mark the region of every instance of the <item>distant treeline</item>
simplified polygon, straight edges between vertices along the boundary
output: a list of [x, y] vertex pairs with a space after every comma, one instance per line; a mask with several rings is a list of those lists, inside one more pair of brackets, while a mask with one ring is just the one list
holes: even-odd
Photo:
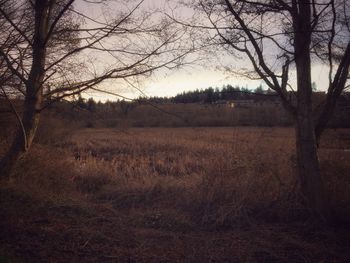
[[[210, 87], [205, 89], [197, 89], [193, 91], [185, 91], [172, 97], [151, 97], [147, 98], [141, 97], [138, 99], [141, 101], [147, 101], [157, 103], [212, 103], [223, 100], [249, 100], [247, 99], [259, 100], [274, 99], [276, 93], [270, 89], [264, 90], [260, 84], [256, 89], [252, 90], [245, 87], [233, 86], [229, 84], [224, 86], [221, 88], [214, 88]], [[261, 96], [263, 95], [272, 95], [270, 96]]]
[[79, 96], [75, 104], [78, 107], [94, 113], [97, 109], [100, 111], [107, 108], [109, 109], [117, 107], [121, 107], [123, 111], [128, 111], [132, 106], [129, 104], [143, 104], [152, 103], [156, 104], [173, 103], [214, 103], [219, 101], [242, 100], [252, 100], [256, 101], [269, 100], [277, 100], [279, 99], [276, 93], [269, 89], [267, 90], [263, 89], [261, 85], [252, 90], [245, 87], [233, 86], [229, 84], [227, 85], [223, 85], [222, 88], [214, 88], [210, 87], [205, 89], [198, 89], [191, 91], [185, 91], [172, 97], [160, 97], [156, 96], [150, 97], [141, 96], [131, 101], [123, 100], [125, 99], [114, 101], [106, 101], [105, 103], [97, 102], [91, 97], [87, 100]]
[[[125, 100], [98, 102], [92, 98], [86, 99], [80, 96], [74, 100], [62, 101], [52, 105], [44, 113], [44, 121], [40, 131], [49, 127], [65, 126], [67, 122], [71, 125], [77, 125], [81, 127], [167, 127], [200, 126], [240, 126], [244, 125], [257, 126], [290, 126], [294, 123], [293, 119], [284, 109], [279, 101], [279, 97], [272, 90], [265, 90], [260, 86], [253, 90], [236, 86], [226, 85], [221, 88], [210, 88], [184, 92], [172, 97], [154, 97], [148, 98], [142, 97], [129, 101]], [[344, 93], [339, 99], [332, 119], [328, 127], [350, 127], [350, 93]], [[0, 99], [0, 127], [4, 127], [3, 132], [18, 124], [8, 104]], [[314, 92], [314, 106], [316, 111], [326, 95], [322, 92]], [[21, 106], [24, 101], [19, 99], [14, 101], [17, 110], [21, 114]], [[295, 95], [290, 93], [290, 98], [292, 101]]]

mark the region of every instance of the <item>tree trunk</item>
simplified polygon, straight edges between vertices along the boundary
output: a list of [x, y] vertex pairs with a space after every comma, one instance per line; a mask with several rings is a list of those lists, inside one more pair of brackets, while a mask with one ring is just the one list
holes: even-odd
[[307, 64], [307, 60], [304, 59], [304, 63], [300, 63], [297, 67], [298, 99], [296, 126], [296, 148], [298, 173], [300, 181], [302, 193], [307, 201], [309, 207], [313, 209], [317, 214], [326, 216], [327, 212], [327, 206], [324, 188], [320, 172], [319, 161], [317, 151], [317, 144], [312, 109], [312, 103], [311, 82], [307, 76], [310, 72], [309, 68], [303, 64]]
[[317, 143], [316, 139], [312, 108], [312, 98], [310, 60], [308, 56], [304, 55], [301, 59], [297, 59], [297, 74], [298, 90], [297, 94], [298, 98], [296, 125], [296, 141], [298, 174], [300, 179], [301, 186], [301, 190], [308, 203], [309, 206], [319, 214], [327, 214], [326, 201], [323, 184], [321, 176], [317, 151]]
[[34, 138], [39, 123], [40, 115], [38, 110], [41, 105], [41, 94], [38, 94], [34, 97], [30, 98], [26, 98], [24, 105], [24, 112], [22, 118], [23, 127], [25, 131], [25, 135], [24, 135], [21, 127], [18, 127], [17, 131], [11, 146], [6, 154], [0, 162], [0, 175], [2, 178], [6, 178], [10, 177], [12, 171], [19, 159], [21, 159], [30, 147]]
[[18, 160], [22, 157], [31, 146], [39, 123], [41, 106], [42, 106], [43, 92], [43, 83], [45, 75], [46, 49], [49, 24], [49, 14], [50, 6], [53, 2], [46, 0], [36, 0], [34, 5], [35, 15], [35, 19], [32, 49], [33, 50], [32, 55], [33, 56], [31, 68], [28, 79], [25, 83], [26, 89], [24, 105], [24, 112], [22, 118], [24, 133], [23, 133], [22, 128], [19, 128], [14, 138], [12, 145], [7, 153], [0, 163], [0, 177], [9, 177]]
[[310, 47], [311, 39], [311, 12], [309, 0], [298, 0], [298, 13], [293, 16], [294, 21], [295, 41], [294, 45], [295, 49], [295, 59], [297, 75], [297, 98], [298, 100], [296, 122], [296, 141], [298, 174], [300, 179], [302, 193], [311, 209], [318, 214], [326, 216], [327, 212], [327, 207], [323, 184], [321, 177], [318, 156], [312, 108], [312, 92], [311, 69]]
[[327, 216], [328, 210], [323, 182], [321, 177], [317, 152], [317, 147], [315, 134], [311, 116], [298, 116], [296, 127], [296, 138], [297, 160], [298, 171], [302, 193], [306, 200], [309, 207], [313, 209], [318, 215]]

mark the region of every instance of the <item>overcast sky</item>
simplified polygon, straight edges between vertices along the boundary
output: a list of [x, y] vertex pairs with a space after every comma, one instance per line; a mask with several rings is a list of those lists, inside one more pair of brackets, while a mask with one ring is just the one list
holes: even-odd
[[[254, 81], [216, 70], [212, 60], [208, 66], [203, 66], [194, 65], [183, 68], [171, 70], [160, 70], [154, 73], [152, 77], [145, 80], [137, 84], [137, 87], [143, 91], [147, 96], [172, 96], [185, 91], [199, 89], [203, 89], [209, 87], [221, 87], [226, 84], [237, 85], [253, 89], [261, 84], [265, 87], [264, 82], [259, 80]], [[103, 88], [116, 92], [126, 97], [135, 98], [141, 95], [139, 91], [132, 87], [122, 82], [107, 82], [103, 84]], [[313, 78], [319, 90], [326, 90], [328, 83], [328, 75], [327, 68], [321, 65], [313, 66], [312, 72]], [[94, 17], [98, 18], [100, 8], [91, 8], [91, 4], [89, 4], [78, 1], [76, 5], [77, 9], [88, 13]], [[166, 0], [145, 0], [141, 7], [145, 10], [152, 8], [162, 7], [166, 7]], [[105, 101], [106, 100], [116, 100], [113, 96], [90, 91], [83, 95], [86, 97], [93, 97], [97, 100]], [[229, 57], [225, 57], [226, 61], [234, 63], [239, 63], [243, 65], [247, 62], [237, 60]], [[183, 10], [181, 15], [188, 16], [193, 15], [187, 10]], [[293, 86], [295, 75], [292, 71], [290, 79]], [[136, 4], [138, 1], [128, 1], [132, 4]], [[118, 4], [114, 6], [118, 9]], [[99, 5], [95, 4], [96, 7]]]

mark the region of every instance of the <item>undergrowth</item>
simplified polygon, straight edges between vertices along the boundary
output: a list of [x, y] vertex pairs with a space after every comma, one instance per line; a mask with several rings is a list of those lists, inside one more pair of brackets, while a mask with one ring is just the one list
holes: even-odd
[[[43, 231], [53, 238], [57, 233], [59, 224], [74, 228], [70, 238], [76, 242], [80, 235], [90, 235], [76, 251], [91, 249], [96, 252], [99, 248], [106, 253], [114, 253], [112, 259], [119, 256], [122, 262], [128, 258], [136, 262], [182, 261], [199, 262], [214, 260], [221, 262], [247, 261], [252, 262], [300, 262], [304, 259], [317, 260], [344, 260], [348, 255], [349, 243], [341, 243], [345, 234], [349, 229], [350, 183], [348, 175], [350, 168], [350, 155], [342, 148], [332, 148], [337, 137], [335, 132], [329, 131], [319, 151], [322, 170], [336, 222], [343, 225], [323, 226], [314, 224], [299, 192], [296, 178], [293, 134], [288, 128], [209, 128], [153, 129], [95, 129], [77, 130], [73, 136], [64, 138], [59, 144], [47, 142], [36, 145], [16, 169], [11, 182], [2, 184], [1, 189], [3, 196], [14, 196], [3, 200], [2, 213], [8, 213], [3, 228], [12, 216], [33, 217], [33, 213], [45, 213], [46, 227], [34, 227], [35, 231]], [[8, 212], [10, 204], [17, 204], [21, 197], [28, 202], [29, 215], [25, 216], [15, 209]], [[49, 248], [44, 244], [42, 249], [54, 249], [62, 244], [53, 243]], [[11, 239], [0, 239], [1, 243], [11, 244]], [[123, 245], [116, 240], [129, 240]], [[79, 255], [72, 252], [76, 262]], [[346, 141], [338, 144], [346, 148]], [[123, 231], [132, 231], [129, 236]], [[5, 245], [10, 250], [14, 248], [10, 245]], [[157, 245], [162, 251], [156, 250]], [[341, 227], [340, 234], [337, 227]]]

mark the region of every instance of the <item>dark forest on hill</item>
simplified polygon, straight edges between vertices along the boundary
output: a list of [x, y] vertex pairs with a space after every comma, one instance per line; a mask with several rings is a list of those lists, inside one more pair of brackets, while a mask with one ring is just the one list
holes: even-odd
[[[41, 128], [60, 126], [67, 122], [71, 122], [80, 127], [106, 127], [110, 128], [117, 127], [190, 127], [245, 126], [292, 126], [294, 122], [292, 118], [284, 109], [275, 93], [270, 90], [265, 90], [260, 86], [253, 90], [228, 84], [219, 89], [210, 87], [205, 89], [184, 92], [172, 97], [142, 97], [132, 100], [125, 100], [107, 101], [103, 103], [92, 98], [84, 99], [81, 95], [74, 99], [62, 101], [49, 107], [47, 112], [45, 112]], [[336, 111], [328, 127], [337, 128], [346, 128], [350, 126], [350, 93], [343, 93], [338, 102]], [[16, 119], [7, 102], [3, 100], [0, 111], [0, 121], [3, 127], [10, 127], [16, 124]], [[326, 95], [325, 92], [313, 92], [315, 103], [313, 107], [317, 108]], [[16, 100], [16, 106], [19, 110], [23, 102], [22, 100]], [[290, 98], [292, 101], [295, 95], [290, 91]]]
[[209, 87], [205, 89], [198, 89], [191, 91], [185, 91], [176, 95], [172, 97], [156, 97], [158, 96], [146, 98], [142, 97], [138, 99], [142, 101], [147, 100], [153, 102], [162, 103], [166, 102], [177, 103], [214, 103], [221, 100], [253, 100], [277, 100], [277, 94], [273, 91], [269, 89], [267, 90], [263, 89], [261, 85], [254, 89], [253, 90], [246, 87], [235, 86], [228, 84], [221, 87], [222, 88], [216, 87]]

